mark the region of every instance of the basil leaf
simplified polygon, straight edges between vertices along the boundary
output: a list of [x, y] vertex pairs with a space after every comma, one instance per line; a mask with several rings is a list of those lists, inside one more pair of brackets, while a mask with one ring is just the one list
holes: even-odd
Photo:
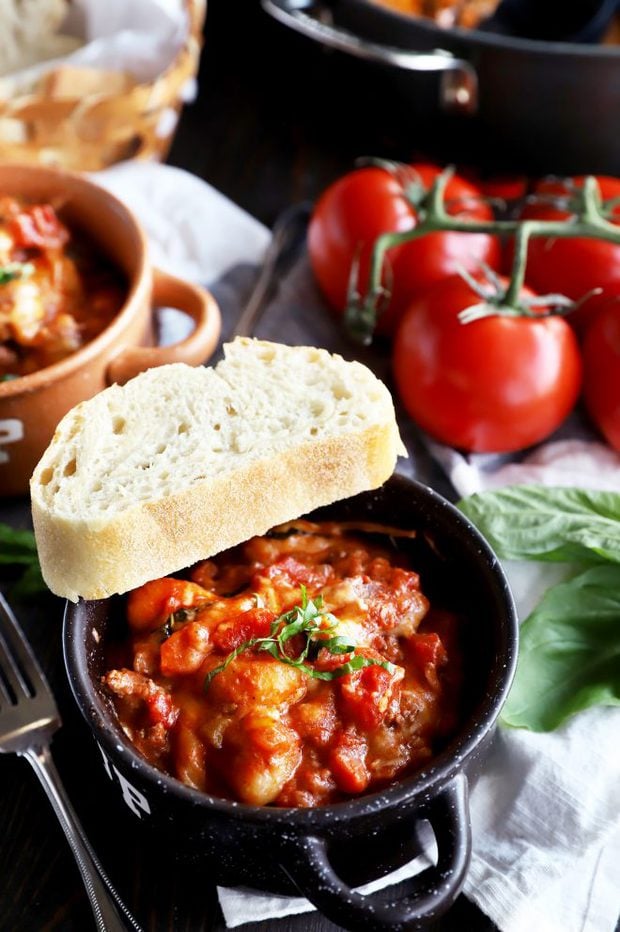
[[203, 683], [203, 688], [206, 692], [214, 677], [225, 670], [239, 654], [249, 649], [263, 639], [257, 638], [253, 638], [242, 643], [229, 653], [223, 662], [208, 672]]
[[28, 530], [18, 530], [0, 522], [0, 558], [2, 558], [2, 562], [9, 562], [9, 558], [13, 555], [24, 553], [36, 556], [36, 544], [33, 532]]
[[0, 522], [0, 565], [12, 565], [25, 567], [22, 576], [11, 586], [11, 595], [22, 598], [33, 596], [47, 590], [41, 574], [33, 531], [25, 530], [17, 530]]
[[[294, 667], [312, 678], [323, 680], [332, 680], [367, 666], [378, 665], [392, 673], [395, 669], [394, 665], [387, 661], [381, 661], [359, 655], [355, 655], [347, 662], [330, 671], [319, 670], [306, 664], [310, 651], [326, 647], [332, 654], [341, 655], [355, 651], [355, 646], [348, 643], [347, 639], [337, 635], [330, 638], [314, 639], [314, 635], [323, 635], [334, 631], [337, 625], [337, 619], [323, 608], [323, 599], [320, 594], [313, 600], [308, 600], [306, 588], [300, 585], [301, 604], [294, 607], [274, 620], [271, 624], [269, 637], [255, 637], [240, 644], [228, 655], [222, 663], [215, 667], [206, 675], [203, 685], [204, 691], [208, 689], [214, 677], [226, 669], [235, 658], [247, 650], [254, 648], [259, 652], [267, 652], [278, 661]], [[291, 657], [286, 654], [285, 647], [286, 642], [296, 635], [305, 635], [305, 642], [301, 651], [297, 657]], [[322, 625], [327, 620], [328, 626]]]
[[302, 618], [298, 619], [287, 624], [281, 629], [277, 635], [277, 638], [280, 643], [284, 643], [293, 637], [308, 630], [308, 623]]
[[280, 658], [280, 651], [277, 643], [270, 639], [259, 640], [256, 646], [258, 652], [267, 652], [273, 656], [276, 660]]
[[26, 278], [32, 275], [35, 267], [30, 263], [9, 262], [4, 266], [0, 267], [0, 285], [5, 284], [20, 278]]
[[516, 485], [474, 494], [460, 501], [457, 506], [478, 527], [500, 558], [574, 562], [597, 562], [601, 560], [620, 562], [620, 493], [572, 488]]
[[380, 666], [392, 674], [397, 668], [388, 661], [380, 661], [373, 658], [369, 658], [362, 655], [355, 655], [351, 660], [339, 666], [334, 672], [336, 676], [342, 676], [347, 674], [369, 666]]
[[568, 581], [548, 590], [540, 604], [522, 624], [519, 659], [514, 682], [501, 716], [502, 724], [538, 731], [551, 731], [576, 712], [595, 705], [620, 705], [620, 565], [600, 565], [588, 569]]
[[355, 651], [355, 646], [350, 643], [348, 639], [342, 636], [335, 636], [331, 638], [319, 641], [317, 643], [321, 648], [325, 648], [331, 653], [335, 655], [342, 655]]
[[30, 564], [11, 588], [11, 596], [19, 598], [28, 598], [48, 590], [42, 576], [38, 561]]
[[372, 666], [380, 666], [392, 673], [395, 669], [394, 665], [387, 661], [380, 661], [360, 655], [356, 655], [349, 661], [329, 671], [323, 671], [296, 661], [289, 658], [284, 655], [278, 655], [276, 659], [295, 667], [312, 678], [329, 681], [342, 677], [365, 667]]
[[31, 554], [18, 552], [10, 553], [12, 552], [6, 553], [0, 552], [0, 565], [17, 565], [21, 564], [26, 565], [31, 565], [36, 561], [36, 557]]

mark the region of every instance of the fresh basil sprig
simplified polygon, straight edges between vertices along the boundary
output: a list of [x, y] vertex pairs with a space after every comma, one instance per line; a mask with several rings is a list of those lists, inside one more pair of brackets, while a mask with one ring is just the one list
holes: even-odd
[[620, 493], [567, 488], [516, 485], [475, 494], [459, 502], [459, 508], [478, 528], [501, 558], [508, 559], [578, 563], [587, 565], [568, 580], [549, 588], [540, 603], [521, 625], [519, 658], [514, 682], [501, 716], [502, 724], [537, 731], [548, 731], [556, 728], [578, 711], [597, 705], [620, 705]]
[[[311, 677], [322, 680], [332, 680], [367, 666], [378, 665], [392, 673], [396, 669], [389, 661], [382, 661], [355, 654], [355, 647], [346, 638], [334, 634], [337, 628], [337, 619], [323, 608], [323, 601], [320, 595], [313, 599], [308, 599], [306, 588], [301, 586], [301, 604], [282, 614], [272, 622], [269, 636], [248, 639], [234, 649], [223, 662], [211, 670], [204, 679], [204, 690], [208, 689], [214, 677], [223, 671], [242, 653], [251, 649], [268, 653], [278, 661], [292, 666]], [[306, 662], [313, 652], [323, 648], [335, 655], [353, 654], [352, 658], [331, 671], [319, 670]], [[287, 642], [300, 634], [305, 639], [300, 653], [295, 657], [287, 653]]]
[[46, 589], [40, 570], [34, 535], [30, 530], [18, 530], [0, 522], [0, 565], [24, 567], [20, 577], [11, 588], [11, 594], [18, 597], [26, 597], [38, 594]]
[[483, 533], [497, 554], [502, 558], [571, 562], [594, 562], [607, 561], [620, 562], [620, 494], [613, 492], [533, 485], [514, 485], [491, 491], [476, 493], [458, 503], [459, 508]]
[[540, 731], [553, 730], [574, 713], [594, 705], [620, 705], [620, 565], [606, 564], [589, 568], [567, 582], [559, 584], [549, 589], [538, 606], [521, 625], [519, 661], [515, 681], [500, 718], [506, 725]]

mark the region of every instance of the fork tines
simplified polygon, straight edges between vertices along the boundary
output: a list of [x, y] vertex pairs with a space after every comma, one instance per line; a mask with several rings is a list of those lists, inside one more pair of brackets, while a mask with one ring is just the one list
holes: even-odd
[[45, 704], [46, 718], [57, 717], [56, 705], [44, 675], [9, 604], [0, 591], [0, 734], [2, 730], [2, 716], [10, 706], [16, 707], [28, 700], [38, 699]]

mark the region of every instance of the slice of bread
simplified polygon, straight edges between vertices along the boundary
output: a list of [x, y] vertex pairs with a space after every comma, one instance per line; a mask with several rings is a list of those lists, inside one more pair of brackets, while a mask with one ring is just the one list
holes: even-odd
[[73, 98], [80, 97], [84, 98], [91, 95], [111, 96], [126, 92], [136, 85], [136, 80], [129, 72], [63, 64], [52, 69], [41, 76], [37, 86], [38, 91], [43, 97], [58, 98]]
[[387, 388], [364, 366], [316, 348], [288, 346], [240, 337], [225, 347], [225, 357], [214, 369], [174, 364], [149, 370], [122, 386], [114, 385], [68, 412], [30, 480], [33, 520], [43, 576], [52, 591], [71, 600], [104, 598], [176, 571], [325, 504], [381, 485], [392, 474], [398, 453], [406, 454], [399, 437], [392, 400]]
[[0, 32], [0, 75], [5, 75], [53, 58], [68, 54], [84, 42], [59, 32], [70, 9], [69, 0], [0, 0], [0, 21], [2, 25]]

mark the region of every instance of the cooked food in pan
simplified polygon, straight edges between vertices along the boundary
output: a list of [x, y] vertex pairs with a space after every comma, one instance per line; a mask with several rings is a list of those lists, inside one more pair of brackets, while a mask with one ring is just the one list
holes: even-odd
[[389, 528], [298, 520], [196, 565], [186, 578], [161, 578], [130, 592], [127, 604], [128, 634], [108, 647], [108, 670], [104, 677], [125, 733], [149, 762], [198, 790], [251, 804], [308, 807], [339, 801], [378, 788], [423, 764], [457, 725], [462, 665], [457, 615], [431, 606], [403, 552], [390, 543], [399, 532]]
[[415, 531], [370, 525], [356, 515], [354, 523], [314, 523], [300, 516], [385, 483], [402, 448], [389, 391], [365, 366], [316, 349], [237, 338], [213, 370], [176, 365], [151, 370], [76, 407], [62, 421], [31, 482], [33, 517], [42, 571], [53, 590], [75, 600], [127, 593], [127, 618], [120, 639], [107, 630], [104, 682], [125, 732], [148, 761], [196, 789], [253, 805], [312, 807], [346, 799], [382, 787], [426, 762], [457, 727], [461, 670], [458, 619], [421, 589]]
[[372, 0], [401, 12], [431, 19], [444, 28], [450, 28], [456, 26], [467, 28], [475, 28], [484, 20], [494, 13], [499, 4], [500, 0]]

